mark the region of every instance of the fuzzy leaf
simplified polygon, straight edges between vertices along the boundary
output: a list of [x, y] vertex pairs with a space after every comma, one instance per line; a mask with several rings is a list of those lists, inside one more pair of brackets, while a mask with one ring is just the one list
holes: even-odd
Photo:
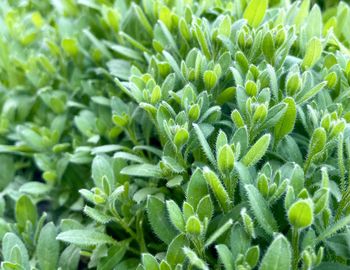
[[233, 270], [234, 268], [234, 263], [231, 252], [226, 245], [222, 244], [218, 245], [215, 246], [215, 247], [218, 253], [220, 261], [222, 262], [225, 268], [225, 270]]
[[199, 141], [203, 151], [210, 162], [213, 166], [216, 166], [216, 163], [215, 158], [209, 145], [202, 131], [198, 125], [197, 124], [193, 124], [194, 129], [197, 135], [197, 137]]
[[229, 196], [223, 185], [215, 173], [206, 167], [203, 171], [204, 178], [205, 178], [213, 192], [220, 205], [224, 212], [228, 211], [230, 207], [230, 201]]
[[59, 243], [56, 239], [57, 233], [57, 229], [51, 221], [43, 227], [40, 233], [37, 246], [36, 248], [36, 252], [40, 269], [45, 270], [56, 269], [58, 261], [59, 253]]
[[265, 154], [270, 143], [271, 135], [269, 134], [265, 134], [254, 144], [242, 159], [241, 161], [245, 166], [249, 167], [255, 165]]
[[147, 212], [149, 221], [154, 232], [161, 240], [167, 244], [169, 244], [177, 233], [175, 229], [168, 218], [168, 216], [165, 203], [156, 197], [150, 195], [147, 202]]
[[283, 116], [278, 122], [275, 126], [274, 131], [275, 140], [278, 142], [279, 141], [285, 136], [289, 134], [293, 129], [295, 124], [297, 112], [296, 109], [296, 105], [293, 98], [287, 97], [289, 98], [284, 99], [284, 101], [287, 105], [287, 107], [286, 111]]
[[170, 220], [175, 227], [182, 232], [184, 231], [185, 227], [185, 222], [183, 218], [181, 210], [176, 203], [172, 200], [168, 200], [167, 202], [166, 200], [166, 206], [169, 214]]
[[186, 257], [183, 251], [183, 248], [189, 244], [188, 240], [184, 234], [180, 234], [180, 235], [173, 239], [169, 245], [166, 255], [166, 259], [169, 264], [174, 267], [175, 265], [183, 263]]
[[71, 230], [63, 232], [60, 233], [56, 238], [56, 239], [64, 242], [73, 244], [84, 247], [93, 246], [104, 244], [114, 244], [115, 240], [111, 237], [107, 235], [104, 233], [96, 231], [89, 229], [85, 230]]
[[251, 208], [259, 224], [267, 233], [271, 235], [275, 232], [278, 231], [277, 223], [271, 211], [268, 206], [267, 202], [265, 200], [256, 188], [252, 185], [246, 185], [245, 187], [248, 197]]
[[136, 165], [131, 165], [126, 167], [122, 169], [120, 173], [125, 175], [143, 177], [147, 177], [162, 178], [162, 173], [159, 167], [155, 165], [147, 164], [138, 164]]
[[201, 170], [200, 169], [196, 169], [192, 175], [188, 184], [186, 194], [187, 198], [187, 202], [194, 208], [197, 208], [198, 202], [205, 196], [209, 193], [208, 186], [206, 181]]
[[268, 6], [268, 0], [251, 0], [248, 5], [244, 12], [243, 17], [247, 20], [249, 25], [255, 28], [256, 28], [260, 25], [263, 20], [265, 16], [266, 10]]
[[266, 252], [262, 260], [259, 270], [289, 270], [291, 267], [291, 249], [290, 245], [288, 241], [283, 235], [279, 234], [273, 241]]

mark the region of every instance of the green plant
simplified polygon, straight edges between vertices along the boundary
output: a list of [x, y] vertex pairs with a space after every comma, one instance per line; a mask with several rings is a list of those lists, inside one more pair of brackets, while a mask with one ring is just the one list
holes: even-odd
[[323, 12], [308, 0], [300, 2], [259, 0], [215, 1], [152, 1], [66, 0], [22, 2], [6, 1], [1, 2], [0, 54], [1, 154], [0, 234], [2, 238], [2, 269], [9, 269], [143, 269], [261, 269], [348, 269], [349, 260], [350, 188], [350, 40], [346, 26], [350, 19], [350, 7], [343, 2]]

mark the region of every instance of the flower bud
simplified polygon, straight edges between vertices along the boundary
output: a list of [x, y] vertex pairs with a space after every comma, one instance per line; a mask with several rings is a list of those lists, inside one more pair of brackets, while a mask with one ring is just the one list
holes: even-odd
[[248, 80], [245, 85], [245, 89], [247, 94], [250, 96], [256, 96], [258, 92], [258, 88], [255, 82], [254, 82], [250, 80]]
[[231, 114], [231, 118], [236, 127], [236, 128], [240, 128], [244, 126], [245, 124], [243, 119], [241, 115], [238, 110], [235, 109]]
[[154, 104], [158, 103], [161, 99], [161, 89], [157, 84], [153, 89], [151, 95], [151, 103]]
[[266, 199], [269, 193], [269, 185], [268, 180], [265, 174], [260, 174], [257, 181], [257, 185], [258, 189], [262, 195], [263, 195]]
[[218, 158], [218, 167], [221, 173], [224, 174], [228, 174], [233, 170], [234, 166], [234, 154], [232, 148], [227, 144], [226, 144], [219, 149]]
[[200, 115], [200, 106], [197, 104], [195, 104], [191, 106], [188, 113], [189, 119], [193, 122], [197, 120], [198, 120], [198, 119]]
[[326, 76], [324, 80], [327, 82], [327, 87], [331, 89], [333, 89], [336, 85], [338, 80], [337, 75], [335, 72], [332, 72], [330, 73]]
[[190, 234], [195, 235], [197, 236], [201, 234], [201, 224], [199, 219], [195, 216], [190, 216], [192, 217], [189, 217], [186, 223], [186, 232]]
[[208, 90], [210, 90], [215, 87], [216, 84], [218, 79], [217, 76], [214, 71], [210, 70], [206, 70], [204, 73], [203, 77], [205, 88]]
[[262, 122], [266, 119], [267, 113], [267, 109], [265, 105], [264, 104], [260, 104], [256, 109], [253, 116], [253, 121], [256, 123]]
[[301, 79], [299, 75], [299, 74], [296, 73], [292, 75], [288, 78], [286, 85], [286, 90], [288, 95], [290, 96], [294, 96], [300, 90], [301, 86]]
[[189, 139], [189, 135], [188, 131], [184, 128], [179, 128], [181, 129], [178, 129], [174, 137], [174, 143], [177, 147], [178, 149], [186, 143], [187, 143], [188, 139]]
[[289, 208], [288, 213], [288, 218], [290, 223], [294, 228], [298, 229], [302, 229], [310, 226], [313, 222], [313, 204], [311, 200], [307, 199], [305, 200], [300, 200], [296, 202]]

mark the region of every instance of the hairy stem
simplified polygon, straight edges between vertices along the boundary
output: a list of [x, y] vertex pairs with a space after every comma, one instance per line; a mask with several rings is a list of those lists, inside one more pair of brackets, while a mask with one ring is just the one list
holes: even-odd
[[298, 229], [294, 228], [292, 228], [292, 242], [293, 256], [292, 269], [294, 270], [298, 270], [299, 254], [299, 236], [300, 234]]

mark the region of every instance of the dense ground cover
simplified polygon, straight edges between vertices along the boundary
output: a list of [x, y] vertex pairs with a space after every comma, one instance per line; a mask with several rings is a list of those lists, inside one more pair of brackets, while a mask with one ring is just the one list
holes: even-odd
[[225, 1], [165, 1], [87, 0], [17, 1], [5, 0], [0, 2], [0, 227], [2, 269], [158, 269], [293, 270], [297, 269], [350, 270], [350, 75], [350, 6], [344, 2], [332, 1], [245, 0]]

